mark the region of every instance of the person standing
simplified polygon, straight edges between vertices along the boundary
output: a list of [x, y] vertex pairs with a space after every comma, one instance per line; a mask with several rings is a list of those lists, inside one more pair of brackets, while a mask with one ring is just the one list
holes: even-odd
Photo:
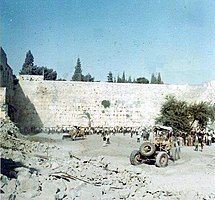
[[103, 132], [102, 136], [103, 140], [103, 145], [101, 146], [105, 147], [106, 145], [106, 136]]
[[197, 134], [196, 132], [194, 141], [195, 149], [193, 150], [198, 151], [199, 141], [199, 139]]
[[137, 141], [139, 144], [141, 136], [138, 132], [137, 134]]
[[203, 132], [202, 131], [200, 132], [198, 137], [201, 148], [201, 151], [203, 151], [204, 144], [203, 141]]
[[106, 136], [106, 144], [110, 144], [110, 135], [108, 133]]
[[131, 135], [130, 135], [132, 139], [133, 137], [133, 133], [134, 135], [133, 130], [132, 128], [131, 131]]
[[154, 140], [154, 133], [152, 129], [149, 130], [149, 135], [148, 140], [151, 142], [155, 141]]
[[208, 145], [211, 146], [212, 142], [212, 137], [210, 133], [208, 136]]

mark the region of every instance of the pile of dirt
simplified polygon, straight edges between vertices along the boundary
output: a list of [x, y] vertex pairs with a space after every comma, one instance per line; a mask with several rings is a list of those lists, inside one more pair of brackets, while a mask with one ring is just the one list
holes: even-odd
[[[67, 141], [61, 140], [59, 134], [51, 137], [44, 134], [38, 135], [33, 137], [21, 136], [16, 126], [10, 122], [0, 124], [3, 131], [0, 135], [1, 168], [0, 179], [0, 199], [39, 199], [122, 199], [184, 199], [207, 199], [215, 199], [215, 194], [213, 193], [212, 182], [214, 174], [213, 168], [214, 164], [214, 158], [211, 152], [215, 148], [211, 147], [205, 148], [205, 152], [198, 153], [187, 148], [183, 149], [184, 155], [184, 161], [164, 169], [153, 166], [132, 166], [126, 161], [128, 152], [136, 147], [136, 141], [130, 143], [130, 137], [126, 139], [124, 136], [115, 136], [110, 146], [102, 147], [102, 142], [100, 136], [93, 135], [82, 141]], [[203, 178], [205, 185], [200, 185]], [[199, 185], [195, 185], [192, 183], [198, 183]]]
[[0, 177], [1, 195], [2, 199], [87, 199], [148, 199], [152, 198], [171, 199], [177, 199], [180, 194], [167, 191], [152, 191], [147, 188], [150, 183], [149, 176], [140, 168], [131, 166], [115, 165], [106, 161], [104, 157], [82, 157], [80, 158], [70, 152], [64, 152], [61, 148], [56, 146], [55, 143], [48, 144], [39, 142], [30, 141], [25, 138], [17, 138], [12, 135], [5, 134], [7, 135], [1, 135], [1, 146], [0, 150], [2, 155], [1, 162], [2, 164]]

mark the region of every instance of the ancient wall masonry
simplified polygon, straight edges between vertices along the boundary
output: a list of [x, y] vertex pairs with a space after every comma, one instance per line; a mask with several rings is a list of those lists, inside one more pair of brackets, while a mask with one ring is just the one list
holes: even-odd
[[12, 102], [13, 98], [13, 72], [9, 65], [8, 66], [6, 54], [3, 49], [4, 48], [0, 47], [0, 119], [5, 119], [5, 118], [8, 114], [8, 104]]
[[[152, 125], [155, 119], [158, 115], [162, 104], [164, 102], [167, 95], [174, 95], [176, 98], [190, 102], [209, 101], [207, 102], [215, 103], [215, 81], [200, 85], [185, 85], [131, 84], [127, 83], [121, 84], [117, 83], [95, 82], [86, 82], [58, 81], [44, 81], [41, 77], [37, 76], [29, 78], [23, 78], [23, 75], [19, 80], [19, 85], [16, 89], [14, 98], [15, 100], [14, 104], [17, 111], [17, 116], [16, 120], [22, 129], [49, 128], [56, 128], [69, 127], [74, 125], [81, 126], [88, 126], [89, 124], [92, 126], [131, 126]], [[104, 106], [105, 101], [108, 106]]]
[[0, 121], [3, 119], [5, 119], [7, 114], [6, 103], [6, 88], [0, 87]]
[[2, 48], [1, 46], [0, 48], [0, 87], [4, 87], [7, 88], [6, 97], [6, 101], [9, 102], [12, 100], [13, 96], [13, 71], [9, 65], [8, 66], [6, 54]]
[[68, 128], [75, 125], [80, 126], [108, 126], [106, 127], [123, 126], [132, 127], [145, 125], [144, 126], [153, 125], [156, 117], [158, 116], [161, 106], [167, 95], [174, 95], [176, 98], [190, 102], [208, 101], [215, 104], [215, 81], [210, 82], [202, 85], [177, 85], [141, 84], [94, 82], [53, 81], [47, 81], [43, 80], [43, 76], [27, 75], [23, 75], [19, 77], [19, 83], [14, 86], [14, 81], [13, 72], [7, 62], [7, 58], [4, 50], [0, 47], [0, 119], [5, 118], [8, 114], [9, 105], [12, 110], [9, 115], [17, 124], [21, 130], [27, 132], [44, 130], [52, 128], [57, 129]]

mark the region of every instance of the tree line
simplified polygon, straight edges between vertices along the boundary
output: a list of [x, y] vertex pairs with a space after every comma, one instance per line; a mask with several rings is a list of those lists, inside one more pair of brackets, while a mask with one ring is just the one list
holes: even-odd
[[[161, 75], [162, 74], [158, 73], [157, 78], [153, 73], [151, 77], [151, 81], [144, 77], [138, 77], [136, 80], [134, 77], [133, 81], [130, 75], [127, 79], [125, 74], [124, 70], [121, 78], [119, 75], [117, 77], [113, 77], [113, 73], [110, 71], [107, 76], [107, 82], [122, 83], [134, 83], [147, 84], [151, 83], [152, 84], [163, 84], [163, 82], [161, 79]], [[77, 59], [77, 64], [76, 64], [74, 73], [72, 77], [72, 81], [79, 81], [90, 82], [94, 82], [94, 77], [92, 77], [92, 75], [88, 73], [87, 75], [83, 75], [81, 65], [80, 58]]]
[[34, 64], [34, 59], [33, 55], [30, 50], [26, 53], [26, 57], [21, 70], [19, 74], [22, 75], [44, 75], [44, 79], [47, 80], [56, 80], [57, 78], [57, 72], [52, 69], [42, 66], [42, 67], [35, 65]]
[[111, 71], [108, 74], [107, 78], [107, 82], [122, 83], [134, 83], [149, 84], [149, 83], [152, 84], [163, 84], [163, 80], [162, 82], [160, 73], [158, 73], [157, 78], [153, 73], [151, 77], [151, 81], [150, 82], [147, 78], [143, 77], [139, 77], [135, 79], [134, 77], [133, 81], [130, 75], [126, 80], [125, 72], [124, 71], [121, 78], [118, 74], [117, 78], [113, 77], [113, 75]]
[[[44, 75], [44, 79], [47, 80], [53, 80], [66, 81], [66, 80], [61, 78], [57, 80], [57, 72], [51, 68], [46, 67], [42, 66], [41, 67], [34, 64], [34, 59], [33, 55], [30, 50], [26, 53], [26, 55], [25, 60], [19, 74], [22, 75]], [[122, 83], [131, 83], [150, 84], [148, 83], [155, 84], [163, 84], [163, 81], [161, 80], [161, 76], [160, 72], [156, 77], [154, 73], [151, 76], [150, 82], [147, 78], [143, 77], [134, 78], [132, 79], [130, 75], [127, 79], [125, 73], [124, 71], [122, 75], [122, 76], [113, 77], [113, 75], [111, 71], [110, 71], [107, 76], [107, 82]], [[71, 79], [71, 81], [73, 81], [94, 82], [95, 78], [89, 73], [88, 72], [85, 76], [82, 72], [82, 68], [80, 58], [78, 58], [77, 61], [75, 68], [74, 73]]]

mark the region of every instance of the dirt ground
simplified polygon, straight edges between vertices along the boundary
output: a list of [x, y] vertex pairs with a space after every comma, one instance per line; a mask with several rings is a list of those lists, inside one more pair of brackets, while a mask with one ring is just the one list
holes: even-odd
[[[113, 135], [110, 139], [111, 143], [105, 147], [102, 146], [103, 142], [101, 136], [97, 135], [91, 135], [86, 137], [86, 139], [82, 140], [71, 141], [70, 139], [63, 140], [61, 139], [62, 135], [58, 134], [39, 134], [30, 138], [31, 140], [38, 141], [48, 144], [53, 144], [58, 147], [57, 156], [63, 156], [70, 152], [74, 155], [80, 158], [99, 158], [103, 157], [106, 163], [110, 163], [114, 166], [121, 168], [128, 167], [145, 172], [146, 175], [150, 183], [148, 186], [151, 192], [156, 191], [170, 191], [179, 194], [178, 199], [215, 199], [215, 143], [210, 146], [204, 146], [203, 152], [196, 152], [193, 147], [181, 147], [181, 159], [175, 162], [170, 161], [168, 166], [165, 168], [160, 168], [153, 166], [155, 165], [142, 164], [138, 166], [131, 166], [129, 160], [129, 156], [132, 151], [139, 148], [141, 143], [138, 144], [135, 137], [131, 138], [129, 134], [125, 135], [119, 134]], [[153, 198], [156, 199], [155, 195]]]
[[215, 143], [211, 146], [205, 146], [203, 152], [196, 152], [193, 147], [181, 147], [181, 159], [175, 162], [169, 160], [169, 165], [164, 168], [160, 168], [156, 167], [152, 164], [143, 164], [136, 166], [131, 165], [129, 159], [130, 153], [134, 150], [139, 148], [142, 141], [138, 144], [135, 135], [132, 139], [129, 135], [118, 134], [111, 136], [110, 140], [111, 144], [103, 147], [103, 142], [100, 135], [90, 135], [83, 139], [73, 141], [69, 139], [62, 140], [62, 134], [48, 134], [43, 133], [32, 136], [22, 137], [18, 138], [5, 134], [0, 134], [1, 171], [0, 178], [0, 199], [5, 200], [63, 200], [77, 199], [90, 200], [108, 200], [112, 199], [116, 200], [120, 199], [147, 200], [153, 199], [170, 200], [208, 200], [215, 199]]

